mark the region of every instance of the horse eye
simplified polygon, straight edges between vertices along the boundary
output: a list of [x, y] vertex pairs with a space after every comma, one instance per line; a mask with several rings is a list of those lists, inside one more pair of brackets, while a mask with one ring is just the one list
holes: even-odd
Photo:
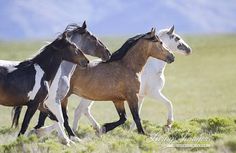
[[181, 38], [177, 37], [176, 36], [175, 41], [179, 41], [180, 39]]

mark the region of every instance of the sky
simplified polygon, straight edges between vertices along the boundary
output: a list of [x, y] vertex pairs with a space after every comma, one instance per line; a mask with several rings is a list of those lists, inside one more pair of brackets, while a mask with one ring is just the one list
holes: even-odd
[[129, 35], [148, 32], [152, 27], [156, 27], [158, 29], [167, 28], [174, 25], [178, 33], [191, 34], [207, 34], [230, 33], [236, 33], [236, 0], [67, 0], [0, 0], [0, 40], [29, 39], [49, 38], [54, 37], [60, 32], [62, 32], [68, 24], [73, 23], [81, 24], [85, 20], [87, 21], [88, 29], [97, 36], [116, 36]]

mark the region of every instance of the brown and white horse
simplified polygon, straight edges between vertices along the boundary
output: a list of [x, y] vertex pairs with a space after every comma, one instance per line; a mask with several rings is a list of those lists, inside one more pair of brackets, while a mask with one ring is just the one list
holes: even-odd
[[83, 67], [87, 66], [88, 60], [81, 51], [77, 48], [75, 44], [71, 43], [67, 38], [67, 32], [65, 32], [51, 43], [43, 48], [42, 47], [41, 52], [31, 59], [21, 62], [17, 65], [4, 66], [0, 66], [0, 104], [6, 106], [20, 106], [25, 105], [28, 107], [23, 121], [21, 129], [18, 136], [25, 133], [26, 130], [31, 119], [38, 107], [39, 103], [43, 102], [47, 98], [50, 86], [55, 76], [62, 61], [63, 60], [69, 61], [80, 65]]

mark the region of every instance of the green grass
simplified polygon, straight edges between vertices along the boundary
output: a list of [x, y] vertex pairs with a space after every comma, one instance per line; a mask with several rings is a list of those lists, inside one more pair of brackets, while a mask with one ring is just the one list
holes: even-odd
[[[185, 39], [193, 50], [193, 54], [189, 56], [176, 55], [176, 61], [172, 64], [168, 65], [165, 72], [166, 76], [166, 84], [163, 93], [173, 101], [175, 122], [172, 130], [168, 133], [163, 133], [162, 127], [166, 122], [166, 118], [167, 110], [163, 104], [152, 99], [146, 98], [142, 110], [141, 116], [145, 130], [149, 136], [138, 135], [135, 131], [130, 131], [127, 129], [128, 123], [104, 135], [100, 138], [96, 136], [94, 131], [84, 116], [80, 122], [80, 127], [77, 132], [83, 141], [71, 147], [67, 147], [60, 144], [55, 134], [40, 139], [33, 136], [27, 138], [23, 137], [16, 140], [16, 136], [19, 129], [14, 130], [9, 128], [11, 124], [10, 120], [11, 108], [0, 106], [1, 117], [0, 118], [0, 152], [37, 152], [108, 152], [112, 150], [114, 152], [202, 152], [221, 152], [225, 151], [232, 152], [236, 152], [236, 142], [235, 138], [236, 132], [236, 104], [235, 100], [236, 90], [236, 83], [235, 79], [236, 73], [235, 65], [236, 61], [236, 35], [217, 35], [215, 36], [186, 36]], [[33, 41], [31, 42], [0, 42], [0, 59], [17, 60], [22, 60], [36, 53], [39, 48], [44, 44], [43, 41]], [[92, 108], [92, 113], [100, 124], [117, 120], [118, 117], [112, 102], [96, 102]], [[174, 144], [210, 144], [212, 147], [204, 148], [180, 148], [176, 147], [164, 148], [168, 144], [164, 141], [157, 141], [163, 139]], [[120, 47], [127, 38], [104, 38], [103, 42], [113, 51]], [[73, 120], [73, 112], [79, 100], [75, 95], [70, 98], [69, 109], [70, 124]], [[38, 113], [33, 117], [30, 127], [31, 129], [37, 121]], [[206, 141], [194, 142], [193, 140], [201, 136]], [[130, 123], [132, 118], [126, 105], [129, 118]], [[47, 124], [53, 123], [48, 120]]]

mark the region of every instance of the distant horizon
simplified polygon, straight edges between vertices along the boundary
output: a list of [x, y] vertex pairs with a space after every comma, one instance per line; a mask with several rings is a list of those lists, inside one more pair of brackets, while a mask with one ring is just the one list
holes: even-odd
[[155, 27], [159, 30], [165, 28], [175, 25], [176, 31], [181, 34], [187, 35], [218, 34], [225, 34], [236, 33], [236, 24], [235, 20], [236, 16], [235, 12], [236, 8], [236, 1], [232, 0], [225, 1], [221, 0], [197, 0], [193, 2], [186, 0], [181, 0], [177, 1], [169, 0], [164, 1], [158, 0], [141, 0], [137, 1], [133, 0], [128, 1], [122, 0], [112, 0], [108, 1], [102, 0], [71, 0], [70, 2], [53, 0], [49, 1], [43, 0], [42, 1], [26, 0], [16, 1], [18, 0], [8, 1], [4, 0], [0, 2], [0, 18], [2, 22], [0, 25], [0, 40], [10, 40], [33, 39], [51, 38], [55, 37], [58, 33], [63, 31], [68, 24], [73, 23], [77, 23], [81, 25], [84, 20], [87, 20], [88, 30], [98, 36], [117, 36], [132, 35], [146, 32], [152, 28], [150, 27]]

